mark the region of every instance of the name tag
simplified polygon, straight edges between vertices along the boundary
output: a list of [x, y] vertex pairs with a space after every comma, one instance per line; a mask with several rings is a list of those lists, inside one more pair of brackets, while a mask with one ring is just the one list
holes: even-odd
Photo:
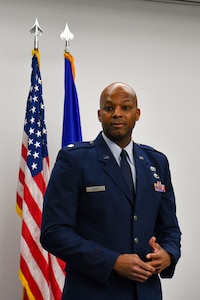
[[105, 186], [89, 186], [91, 187], [86, 187], [86, 192], [98, 192], [105, 191]]

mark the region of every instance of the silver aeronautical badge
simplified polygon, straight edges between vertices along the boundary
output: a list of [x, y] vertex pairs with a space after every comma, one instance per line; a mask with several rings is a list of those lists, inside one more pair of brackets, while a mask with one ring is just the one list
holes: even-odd
[[150, 166], [150, 170], [154, 172], [156, 172], [156, 168], [154, 166]]
[[158, 174], [154, 173], [153, 176], [157, 179], [159, 179], [160, 178]]

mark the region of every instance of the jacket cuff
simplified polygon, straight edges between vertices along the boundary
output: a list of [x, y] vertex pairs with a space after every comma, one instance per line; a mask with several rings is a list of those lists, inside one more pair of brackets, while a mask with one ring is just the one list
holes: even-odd
[[170, 266], [163, 270], [160, 274], [161, 278], [171, 278], [173, 275], [175, 270], [176, 262], [175, 258], [170, 252], [169, 254], [171, 258], [171, 262]]

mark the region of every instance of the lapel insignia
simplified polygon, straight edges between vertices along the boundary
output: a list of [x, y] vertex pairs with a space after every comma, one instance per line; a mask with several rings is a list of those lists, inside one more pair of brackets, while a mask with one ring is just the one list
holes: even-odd
[[104, 159], [108, 159], [111, 158], [107, 155], [104, 155], [103, 157]]
[[163, 184], [159, 181], [158, 180], [155, 184], [154, 182], [154, 190], [157, 192], [165, 192], [166, 190], [165, 189], [165, 185]]

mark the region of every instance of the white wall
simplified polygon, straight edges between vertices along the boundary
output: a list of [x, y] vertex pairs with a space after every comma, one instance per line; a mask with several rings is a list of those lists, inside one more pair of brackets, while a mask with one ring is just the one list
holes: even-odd
[[80, 108], [83, 137], [86, 140], [95, 138], [100, 129], [96, 114], [100, 92], [109, 83], [120, 80], [132, 85], [136, 90], [142, 112], [141, 120], [137, 124], [134, 134], [134, 141], [149, 144], [166, 153], [169, 159], [177, 201], [177, 211], [183, 235], [182, 240], [182, 256], [173, 279], [163, 281], [164, 300], [198, 300], [200, 296], [199, 274], [198, 239], [200, 235], [199, 213], [200, 209], [199, 192], [200, 142], [199, 138], [200, 86], [200, 6], [192, 6], [155, 3], [150, 1], [118, 0], [63, 0], [52, 1], [9, 0], [1, 2], [0, 17], [0, 34], [1, 38], [0, 55], [0, 94], [1, 98], [0, 121], [0, 134], [1, 140], [0, 155], [1, 159], [0, 202], [0, 300], [21, 299], [21, 285], [18, 279], [19, 255], [21, 223], [15, 211], [15, 199], [25, 108], [30, 83], [31, 65], [31, 53], [33, 46], [33, 37], [29, 31], [37, 16], [44, 33], [40, 40], [41, 62], [41, 71], [43, 82], [43, 91], [46, 108], [46, 120], [51, 164], [52, 166], [61, 143], [61, 134], [64, 90], [63, 79], [64, 62], [63, 58], [64, 42], [59, 39], [67, 21], [76, 38], [71, 43], [71, 52], [75, 58], [77, 77], [76, 81]]

